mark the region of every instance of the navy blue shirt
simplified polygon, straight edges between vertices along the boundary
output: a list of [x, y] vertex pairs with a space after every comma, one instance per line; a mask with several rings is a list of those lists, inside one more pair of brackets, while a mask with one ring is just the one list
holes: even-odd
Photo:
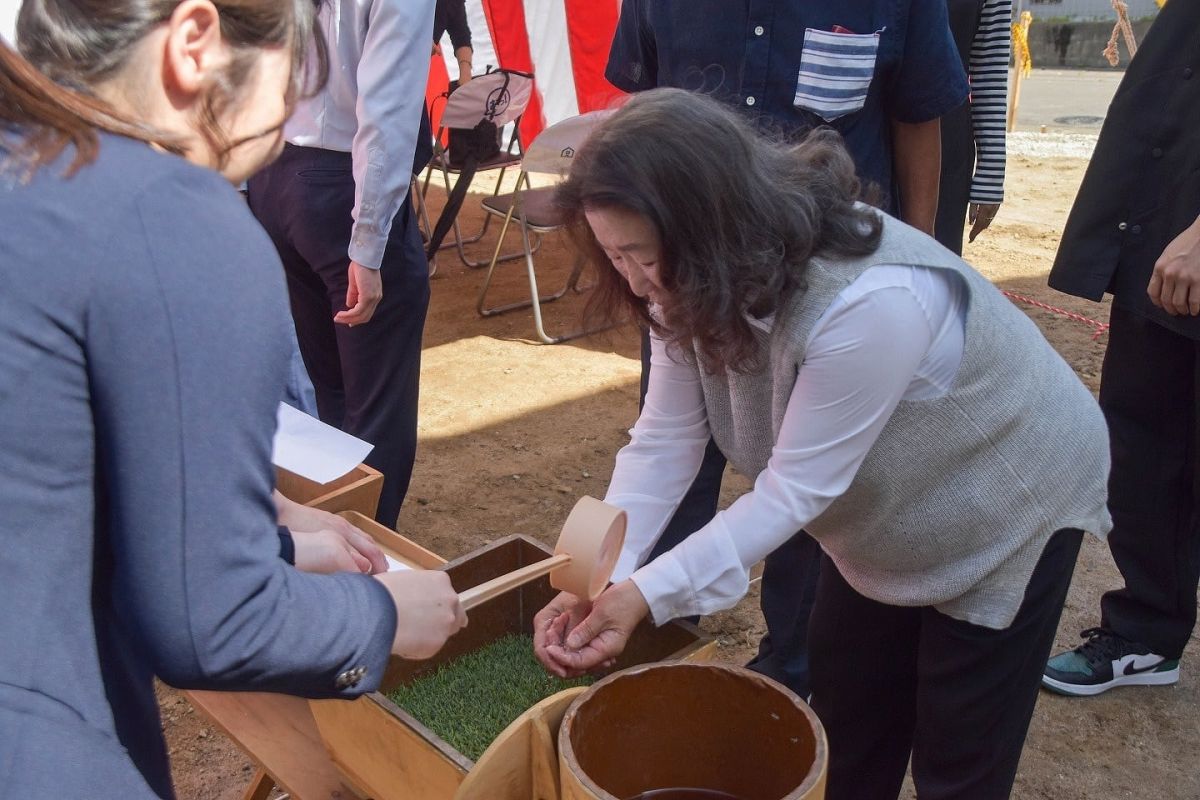
[[825, 124], [840, 132], [858, 168], [860, 179], [878, 186], [882, 203], [894, 208], [891, 121], [918, 123], [932, 120], [961, 105], [969, 94], [966, 76], [950, 32], [944, 0], [840, 0], [836, 2], [748, 0], [624, 0], [605, 75], [617, 87], [629, 93], [664, 86], [705, 92], [750, 112], [762, 126], [794, 134]]

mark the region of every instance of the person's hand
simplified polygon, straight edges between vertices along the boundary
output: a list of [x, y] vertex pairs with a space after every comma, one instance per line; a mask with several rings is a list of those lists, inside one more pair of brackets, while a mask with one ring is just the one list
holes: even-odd
[[1196, 221], [1168, 244], [1154, 266], [1147, 290], [1150, 301], [1170, 315], [1200, 315], [1200, 220]]
[[576, 677], [598, 668], [610, 668], [625, 647], [632, 632], [650, 610], [638, 587], [629, 579], [608, 587], [592, 604], [566, 592], [560, 594], [534, 618], [534, 654], [548, 671], [562, 678]]
[[326, 574], [341, 572], [372, 573], [372, 563], [335, 531], [326, 530], [318, 531], [292, 531], [296, 568], [306, 572]]
[[968, 242], [973, 242], [977, 236], [989, 227], [997, 214], [1000, 207], [1000, 203], [970, 203], [968, 209], [968, 220], [972, 226], [968, 236]]
[[348, 272], [348, 286], [346, 300], [347, 310], [339, 312], [333, 317], [336, 323], [350, 326], [364, 324], [370, 320], [383, 296], [382, 281], [378, 270], [365, 267], [354, 261], [350, 261]]
[[445, 572], [438, 570], [407, 570], [380, 574], [375, 576], [389, 591], [396, 606], [397, 614], [397, 626], [392, 648], [394, 654], [407, 659], [426, 659], [437, 653], [451, 636], [467, 625], [467, 617]]
[[[349, 570], [370, 573], [386, 572], [388, 567], [386, 558], [382, 550], [371, 537], [340, 516], [293, 502], [277, 491], [274, 495], [277, 511], [278, 524], [288, 528], [296, 545], [296, 566], [307, 571], [328, 572]], [[328, 557], [336, 546], [339, 553], [349, 548], [351, 561], [358, 567], [345, 567], [308, 569], [301, 564], [302, 533], [333, 533], [342, 540], [343, 545], [312, 538], [307, 543], [311, 550], [310, 557], [322, 564], [331, 563], [319, 557]], [[339, 565], [346, 564], [345, 560], [339, 556], [336, 560]]]

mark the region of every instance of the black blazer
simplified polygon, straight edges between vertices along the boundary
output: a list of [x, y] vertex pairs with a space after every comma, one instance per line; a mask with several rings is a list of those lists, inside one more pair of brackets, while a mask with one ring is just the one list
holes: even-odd
[[1153, 267], [1166, 245], [1200, 216], [1200, 2], [1176, 0], [1165, 5], [1140, 46], [1114, 96], [1079, 193], [1066, 225], [1049, 281], [1052, 288], [1097, 301], [1107, 292], [1113, 294], [1115, 303], [1190, 338], [1200, 339], [1200, 318], [1172, 317], [1153, 306], [1145, 293]]

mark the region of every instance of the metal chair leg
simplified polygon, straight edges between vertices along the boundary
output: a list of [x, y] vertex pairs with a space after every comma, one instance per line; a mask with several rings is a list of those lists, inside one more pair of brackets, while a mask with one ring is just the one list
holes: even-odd
[[[509, 210], [502, 225], [492, 258], [477, 300], [476, 310], [479, 315], [483, 317], [493, 316], [517, 309], [528, 307], [533, 304], [532, 300], [520, 301], [499, 306], [487, 307], [485, 303], [487, 294], [494, 276], [496, 267], [503, 259], [497, 258], [513, 219], [514, 212], [519, 204], [519, 198], [515, 198], [513, 205]], [[563, 296], [566, 292], [566, 287], [561, 291], [552, 295], [548, 295], [537, 298], [542, 302], [550, 302]], [[528, 268], [532, 269], [532, 252], [525, 250], [521, 255], [526, 255]], [[524, 233], [528, 233], [523, 216], [518, 223]], [[524, 240], [528, 248], [527, 236]]]
[[[476, 269], [488, 266], [490, 261], [482, 259], [475, 260], [468, 256], [465, 250], [465, 245], [479, 241], [485, 234], [492, 215], [485, 212], [484, 224], [478, 234], [472, 238], [463, 238], [460, 233], [457, 216], [454, 221], [455, 243], [461, 262], [469, 268]], [[500, 256], [494, 250], [492, 259], [502, 262], [519, 259], [523, 256], [523, 251], [514, 251]], [[514, 190], [514, 194], [520, 191], [520, 187], [523, 176], [527, 188], [531, 187], [526, 173], [520, 173]], [[532, 252], [536, 252], [541, 247], [543, 238], [539, 234]], [[500, 180], [498, 180], [492, 196], [499, 196]]]
[[[529, 229], [523, 211], [519, 209], [519, 197], [517, 197], [505, 218], [496, 247], [477, 301], [477, 312], [484, 317], [493, 316], [510, 311], [528, 307], [532, 308], [536, 332], [540, 341], [546, 344], [556, 344], [611, 328], [611, 325], [593, 329], [585, 329], [558, 336], [552, 336], [546, 333], [541, 305], [561, 298], [573, 290], [578, 291], [578, 282], [585, 264], [583, 256], [577, 256], [571, 272], [562, 288], [557, 292], [546, 295], [540, 295], [529, 237]], [[485, 299], [498, 262], [497, 258], [507, 232], [513, 220], [514, 210], [518, 213], [517, 223], [520, 227], [530, 290], [530, 299], [492, 307], [485, 307]]]

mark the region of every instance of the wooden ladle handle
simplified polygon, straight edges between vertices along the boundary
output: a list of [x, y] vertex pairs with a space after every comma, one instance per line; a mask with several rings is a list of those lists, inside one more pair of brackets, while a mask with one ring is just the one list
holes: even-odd
[[459, 594], [459, 599], [464, 611], [468, 611], [512, 589], [545, 575], [570, 562], [571, 556], [564, 553], [539, 561], [492, 579]]

